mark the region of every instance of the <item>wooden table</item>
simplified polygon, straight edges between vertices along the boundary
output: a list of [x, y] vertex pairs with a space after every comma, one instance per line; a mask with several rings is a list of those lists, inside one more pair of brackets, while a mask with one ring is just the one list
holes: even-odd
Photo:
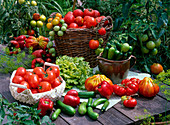
[[[137, 106], [133, 109], [129, 109], [122, 106], [121, 102], [118, 103], [107, 111], [103, 113], [100, 113], [101, 112], [97, 109], [94, 110], [94, 111], [99, 113], [100, 115], [100, 116], [97, 121], [94, 121], [90, 119], [87, 115], [83, 116], [81, 116], [76, 112], [75, 116], [71, 117], [61, 113], [57, 120], [53, 122], [56, 123], [58, 125], [62, 124], [63, 125], [71, 124], [72, 125], [98, 125], [102, 124], [107, 125], [119, 125], [128, 124], [139, 123], [139, 119], [134, 118], [137, 117], [139, 117], [141, 115], [145, 115], [144, 110], [145, 109], [152, 115], [157, 115], [160, 113], [164, 113], [166, 110], [168, 115], [170, 112], [170, 102], [167, 101], [164, 95], [160, 92], [154, 97], [155, 98], [149, 99], [142, 97], [136, 97], [138, 103]], [[0, 72], [0, 92], [9, 102], [13, 102], [16, 101], [12, 96], [9, 90], [10, 76], [10, 74], [1, 74]], [[77, 111], [77, 107], [76, 110]]]
[[[142, 97], [136, 97], [138, 103], [136, 107], [133, 109], [129, 109], [124, 107], [121, 103], [121, 102], [118, 103], [107, 111], [103, 113], [102, 113], [97, 109], [94, 110], [94, 111], [99, 113], [101, 115], [100, 116], [97, 121], [94, 121], [90, 119], [87, 115], [83, 116], [80, 116], [76, 111], [76, 114], [72, 117], [66, 115], [62, 113], [59, 116], [56, 121], [54, 121], [55, 124], [60, 125], [69, 125], [67, 124], [76, 125], [102, 125], [100, 124], [109, 125], [115, 125], [134, 124], [139, 124], [140, 120], [135, 118], [136, 117], [138, 117], [142, 115], [145, 115], [144, 110], [145, 108], [147, 111], [147, 112], [154, 116], [160, 114], [158, 113], [164, 114], [166, 110], [167, 111], [166, 114], [169, 114], [170, 112], [170, 102], [166, 100], [165, 96], [160, 92], [153, 98], [149, 99]], [[4, 98], [6, 98], [9, 102], [13, 102], [16, 101], [12, 96], [9, 90], [10, 76], [10, 74], [4, 74], [0, 73], [0, 94], [2, 94]], [[77, 107], [76, 110], [77, 111]]]

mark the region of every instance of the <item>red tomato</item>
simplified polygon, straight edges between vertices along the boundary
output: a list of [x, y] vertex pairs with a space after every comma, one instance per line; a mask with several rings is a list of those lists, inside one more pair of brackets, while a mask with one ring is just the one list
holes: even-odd
[[100, 12], [98, 10], [94, 10], [95, 14], [94, 13], [94, 17], [100, 17]]
[[78, 28], [78, 25], [76, 23], [72, 23], [67, 27], [70, 28]]
[[19, 76], [14, 76], [12, 80], [13, 83], [19, 84], [23, 81], [25, 81], [23, 77]]
[[76, 22], [79, 26], [83, 25], [84, 20], [83, 19], [81, 16], [77, 16], [75, 19], [75, 24]]
[[19, 67], [16, 72], [15, 75], [16, 76], [20, 76], [24, 77], [24, 76], [26, 73], [26, 69], [23, 67]]
[[39, 84], [39, 79], [38, 75], [34, 74], [32, 75], [28, 78], [28, 82], [31, 88], [37, 88]]
[[130, 108], [134, 108], [137, 104], [137, 103], [136, 99], [135, 99], [131, 97], [127, 97], [127, 99], [123, 101], [123, 105], [126, 107]]
[[33, 19], [37, 21], [38, 20], [40, 19], [40, 14], [38, 13], [34, 13], [33, 15]]
[[75, 17], [79, 16], [83, 17], [83, 11], [79, 9], [77, 9], [73, 11], [73, 14]]
[[72, 14], [73, 16], [73, 12], [69, 11], [65, 16], [69, 14]]
[[84, 16], [89, 16], [94, 17], [95, 13], [96, 12], [92, 9], [85, 9], [84, 12]]
[[[104, 25], [107, 25], [108, 24], [108, 20], [107, 19], [104, 23]], [[101, 16], [102, 20], [106, 17], [105, 16]]]
[[103, 27], [99, 29], [98, 32], [100, 35], [105, 35], [106, 33], [106, 29]]
[[97, 49], [99, 46], [99, 41], [97, 40], [93, 40], [93, 39], [89, 41], [89, 47], [92, 49]]
[[55, 73], [51, 71], [46, 71], [46, 73], [43, 78], [43, 81], [46, 81], [50, 83], [53, 83], [56, 77]]
[[33, 73], [28, 71], [27, 71], [25, 75], [24, 76], [25, 81], [29, 82], [28, 81], [28, 79], [32, 74], [33, 76]]
[[43, 79], [39, 77], [39, 82], [42, 82]]
[[102, 17], [96, 17], [96, 20], [97, 24], [101, 22], [100, 21], [102, 20]]
[[152, 64], [150, 68], [152, 73], [154, 74], [158, 74], [163, 71], [163, 69], [162, 65], [158, 63], [154, 63], [153, 66]]
[[60, 85], [61, 83], [59, 79], [57, 78], [55, 78], [54, 82], [50, 85], [52, 85], [52, 88], [54, 88]]
[[52, 62], [51, 58], [47, 58], [46, 61], [47, 62]]
[[83, 28], [83, 29], [88, 27], [85, 26], [87, 25], [83, 25], [83, 26], [79, 28]]
[[46, 71], [51, 71], [55, 73], [56, 77], [58, 77], [60, 75], [60, 71], [58, 67], [54, 66], [49, 67]]
[[35, 30], [30, 29], [32, 30], [28, 30], [27, 33], [29, 36], [33, 36], [35, 32], [33, 31]]
[[51, 84], [49, 82], [45, 81], [41, 82], [40, 81], [38, 88], [38, 92], [42, 93], [43, 92], [50, 91], [51, 89]]
[[45, 72], [43, 68], [41, 67], [36, 67], [33, 69], [33, 73], [37, 74], [40, 78], [44, 78], [43, 77], [45, 74]]
[[65, 22], [69, 25], [69, 24], [74, 23], [74, 17], [75, 19], [74, 15], [70, 14], [66, 14], [64, 18]]
[[125, 95], [126, 93], [126, 91], [124, 87], [120, 87], [119, 85], [115, 84], [113, 86], [113, 91], [116, 95], [121, 96]]
[[[19, 84], [26, 86], [29, 90], [30, 88], [30, 87], [28, 83], [29, 82], [23, 81]], [[27, 90], [22, 88], [17, 88], [17, 92], [20, 93], [25, 90]]]
[[38, 89], [31, 89], [32, 94], [34, 94], [38, 93]]
[[88, 17], [91, 17], [89, 16], [84, 16], [84, 21], [86, 21]]
[[96, 20], [96, 19], [92, 17], [89, 17], [86, 19], [86, 23], [85, 23], [87, 27], [88, 28], [95, 27], [97, 25]]

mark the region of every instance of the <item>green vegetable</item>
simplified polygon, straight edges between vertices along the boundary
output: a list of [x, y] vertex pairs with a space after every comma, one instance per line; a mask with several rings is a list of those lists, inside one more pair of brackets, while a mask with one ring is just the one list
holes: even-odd
[[94, 69], [90, 68], [89, 62], [84, 61], [84, 58], [82, 57], [70, 57], [65, 55], [63, 56], [57, 57], [56, 60], [56, 64], [59, 65], [60, 69], [60, 76], [65, 80], [66, 84], [66, 89], [70, 89], [74, 86], [80, 89], [85, 89], [85, 88], [84, 84], [86, 79], [91, 76], [93, 75], [93, 70]]
[[95, 53], [97, 56], [102, 52], [104, 51], [104, 48], [97, 48], [95, 51]]
[[109, 101], [107, 100], [104, 104], [101, 109], [102, 112], [104, 112], [109, 105]]
[[115, 49], [116, 48], [112, 47], [108, 50], [108, 59], [111, 60], [112, 60], [114, 56]]
[[55, 109], [57, 110], [53, 113], [51, 118], [53, 119], [51, 120], [56, 120], [61, 112], [61, 109]]
[[99, 115], [99, 114], [93, 111], [92, 107], [88, 107], [87, 110], [88, 115], [91, 119], [96, 120], [98, 119]]
[[87, 107], [87, 102], [82, 102], [78, 108], [78, 111], [80, 115], [85, 115], [87, 111], [86, 105]]
[[76, 112], [76, 110], [72, 107], [63, 103], [62, 101], [58, 100], [57, 99], [56, 105], [60, 108], [62, 112], [68, 115], [73, 116]]
[[96, 97], [96, 93], [93, 91], [89, 91], [87, 92], [78, 92], [78, 96], [81, 98], [88, 98], [93, 97], [91, 98]]
[[106, 59], [107, 59], [108, 55], [108, 53], [109, 47], [106, 46], [103, 52], [102, 57]]
[[101, 104], [107, 101], [107, 99], [105, 98], [99, 98], [93, 102], [93, 106], [94, 108], [100, 104]]
[[88, 100], [87, 106], [90, 107], [92, 106], [92, 102], [93, 100], [94, 99], [90, 98]]

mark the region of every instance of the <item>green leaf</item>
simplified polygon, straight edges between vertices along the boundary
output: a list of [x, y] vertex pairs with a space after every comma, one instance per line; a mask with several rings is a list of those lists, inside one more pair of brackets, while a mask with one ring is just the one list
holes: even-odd
[[159, 33], [158, 37], [156, 38], [160, 38], [166, 31], [163, 27]]
[[51, 118], [50, 120], [49, 116], [45, 115], [42, 119], [42, 122], [40, 123], [51, 123]]
[[144, 65], [144, 67], [149, 74], [150, 70], [147, 65]]
[[134, 33], [129, 33], [129, 36], [135, 40], [137, 40], [136, 34]]
[[34, 122], [31, 120], [25, 120], [21, 122], [24, 124], [27, 125], [34, 125]]
[[156, 31], [154, 29], [150, 28], [152, 34], [155, 39], [157, 39]]

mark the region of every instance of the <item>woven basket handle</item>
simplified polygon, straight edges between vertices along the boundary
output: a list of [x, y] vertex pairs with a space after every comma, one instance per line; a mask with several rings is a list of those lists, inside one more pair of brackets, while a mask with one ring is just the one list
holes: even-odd
[[[113, 27], [113, 21], [111, 17], [109, 16], [105, 17], [102, 21], [101, 19], [100, 24], [99, 22], [97, 26], [98, 28], [105, 27], [103, 28], [107, 29], [105, 30], [110, 29]], [[105, 21], [107, 21], [108, 19], [108, 24], [104, 27], [104, 26]]]
[[10, 85], [16, 87], [26, 89], [28, 88], [26, 86], [14, 83], [10, 83]]

